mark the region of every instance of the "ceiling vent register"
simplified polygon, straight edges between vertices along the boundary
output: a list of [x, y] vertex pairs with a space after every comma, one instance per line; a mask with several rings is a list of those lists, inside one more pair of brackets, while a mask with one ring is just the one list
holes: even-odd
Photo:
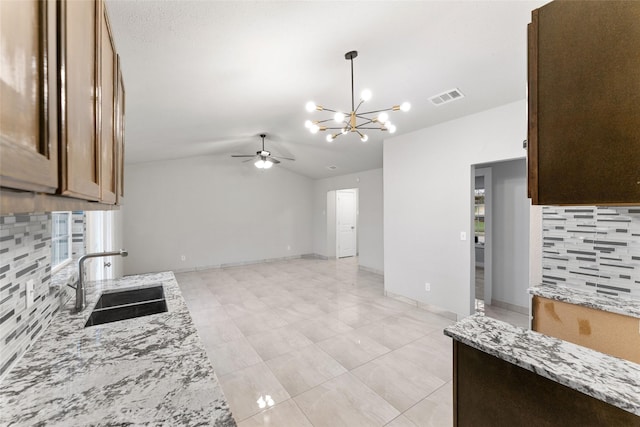
[[447, 103], [452, 102], [456, 100], [462, 99], [464, 96], [460, 90], [456, 88], [448, 90], [437, 95], [430, 97], [429, 100], [433, 105], [440, 106]]

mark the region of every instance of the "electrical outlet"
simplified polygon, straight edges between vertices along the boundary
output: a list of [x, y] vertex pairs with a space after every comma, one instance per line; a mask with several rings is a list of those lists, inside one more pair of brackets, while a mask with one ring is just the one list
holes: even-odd
[[34, 287], [34, 281], [35, 280], [31, 279], [27, 281], [26, 286], [26, 308], [30, 308], [34, 303], [35, 294]]
[[186, 255], [181, 255], [181, 261], [186, 261]]
[[427, 282], [426, 284], [425, 282], [425, 291], [428, 291], [428, 293], [431, 289], [431, 284]]

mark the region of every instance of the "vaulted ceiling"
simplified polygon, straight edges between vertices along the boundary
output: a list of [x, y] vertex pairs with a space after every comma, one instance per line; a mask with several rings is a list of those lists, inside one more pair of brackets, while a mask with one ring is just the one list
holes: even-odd
[[[532, 11], [547, 1], [257, 1], [154, 1], [106, 0], [125, 79], [127, 101], [126, 120], [127, 163], [133, 163], [202, 155], [250, 154], [260, 149], [259, 133], [267, 133], [266, 148], [276, 154], [297, 159], [277, 165], [315, 179], [382, 167], [382, 143], [390, 134], [372, 130], [365, 144], [353, 133], [327, 144], [323, 132], [312, 136], [304, 126], [305, 119], [328, 119], [328, 114], [306, 112], [304, 106], [309, 100], [338, 109], [350, 110], [350, 66], [343, 56], [350, 49], [360, 52], [354, 63], [356, 97], [364, 87], [372, 90], [371, 109], [385, 108], [409, 100], [413, 108], [407, 113], [391, 113], [398, 135], [521, 99], [526, 96], [526, 27]], [[436, 107], [427, 98], [455, 87], [466, 96], [461, 100]], [[229, 162], [241, 164], [241, 159], [229, 158]]]

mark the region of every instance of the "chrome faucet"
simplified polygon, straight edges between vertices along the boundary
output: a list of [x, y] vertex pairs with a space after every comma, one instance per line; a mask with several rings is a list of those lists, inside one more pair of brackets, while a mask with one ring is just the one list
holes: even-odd
[[75, 309], [78, 312], [82, 311], [86, 306], [86, 292], [84, 286], [84, 269], [83, 265], [86, 260], [90, 258], [100, 257], [115, 256], [119, 256], [126, 257], [128, 254], [127, 250], [121, 249], [118, 251], [94, 253], [86, 254], [79, 258], [78, 265], [79, 277], [75, 287], [76, 293]]

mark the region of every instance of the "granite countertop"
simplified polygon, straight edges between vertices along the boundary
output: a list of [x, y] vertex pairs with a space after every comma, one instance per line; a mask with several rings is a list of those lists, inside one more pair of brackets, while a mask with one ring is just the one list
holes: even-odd
[[[219, 427], [236, 426], [230, 411], [172, 272], [124, 277], [120, 280], [89, 283], [87, 287], [88, 308], [78, 315], [71, 312], [74, 299], [70, 300], [42, 336], [0, 383], [0, 425], [51, 425], [64, 426], [109, 425], [207, 425]], [[169, 312], [83, 328], [102, 290], [134, 287], [162, 283]]]
[[474, 315], [446, 328], [444, 334], [467, 345], [578, 391], [624, 410], [640, 416], [640, 365], [532, 331], [523, 329], [485, 316]]
[[633, 317], [640, 318], [640, 299], [626, 298], [595, 293], [565, 286], [561, 286], [543, 284], [529, 288], [530, 294], [554, 300], [583, 306], [596, 309]]

